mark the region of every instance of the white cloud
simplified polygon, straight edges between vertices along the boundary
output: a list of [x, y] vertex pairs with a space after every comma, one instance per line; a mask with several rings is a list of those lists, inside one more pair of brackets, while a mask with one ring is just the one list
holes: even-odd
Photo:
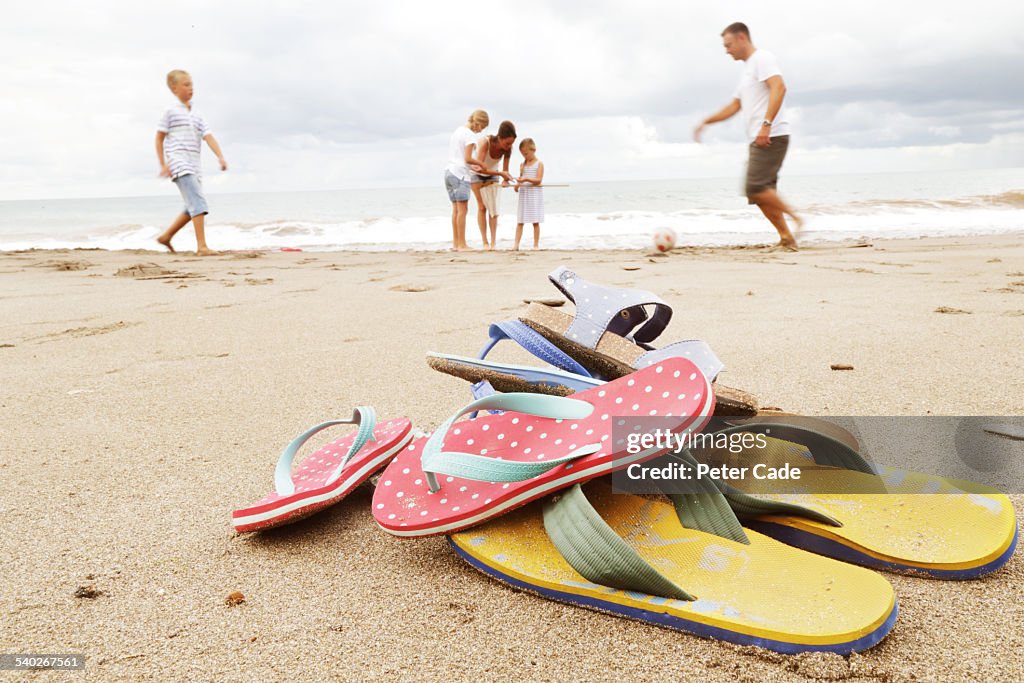
[[[551, 172], [566, 180], [735, 175], [742, 151], [742, 132], [734, 121], [715, 126], [701, 148], [689, 142], [694, 122], [728, 102], [739, 67], [723, 53], [719, 31], [738, 18], [750, 24], [756, 43], [777, 53], [785, 70], [795, 129], [791, 167], [828, 156], [830, 170], [889, 170], [890, 163], [925, 165], [951, 159], [965, 167], [1014, 162], [999, 147], [1024, 121], [1023, 75], [1010, 67], [1024, 55], [1017, 31], [1024, 18], [1023, 6], [992, 2], [934, 2], [923, 17], [919, 8], [878, 1], [843, 5], [788, 2], [782, 19], [779, 6], [748, 1], [708, 7], [666, 2], [525, 2], [508, 5], [469, 3], [202, 3], [187, 0], [166, 6], [117, 2], [20, 4], [8, 9], [0, 33], [0, 79], [7, 91], [0, 104], [0, 198], [150, 194], [167, 191], [155, 175], [154, 124], [171, 99], [162, 79], [169, 68], [188, 68], [196, 80], [196, 104], [206, 113], [233, 167], [228, 174], [208, 173], [212, 188], [230, 191], [436, 184], [450, 133], [473, 108], [488, 108], [494, 122], [511, 117], [523, 135], [534, 135]], [[930, 144], [947, 151], [921, 151]]]

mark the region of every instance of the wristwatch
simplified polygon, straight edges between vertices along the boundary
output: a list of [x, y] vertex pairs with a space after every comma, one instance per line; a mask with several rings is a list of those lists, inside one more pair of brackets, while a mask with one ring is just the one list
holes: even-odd
[[764, 120], [763, 120], [761, 125], [762, 127], [766, 126], [769, 127], [773, 126], [772, 121], [770, 121], [766, 119]]

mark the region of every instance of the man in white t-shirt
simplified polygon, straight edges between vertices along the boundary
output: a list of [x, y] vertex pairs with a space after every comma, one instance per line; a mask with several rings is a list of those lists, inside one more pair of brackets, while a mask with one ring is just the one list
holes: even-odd
[[801, 220], [776, 192], [779, 171], [787, 152], [789, 141], [789, 126], [783, 104], [786, 89], [776, 58], [772, 53], [756, 48], [751, 41], [749, 31], [745, 24], [737, 22], [730, 25], [721, 34], [726, 52], [735, 60], [744, 62], [744, 69], [733, 96], [733, 100], [720, 111], [704, 120], [694, 131], [694, 138], [699, 143], [701, 134], [707, 125], [729, 119], [742, 110], [745, 130], [750, 143], [745, 192], [750, 204], [756, 204], [776, 229], [780, 237], [779, 247], [788, 251], [797, 251], [797, 243], [785, 220], [786, 214], [792, 218], [798, 231], [802, 224]]

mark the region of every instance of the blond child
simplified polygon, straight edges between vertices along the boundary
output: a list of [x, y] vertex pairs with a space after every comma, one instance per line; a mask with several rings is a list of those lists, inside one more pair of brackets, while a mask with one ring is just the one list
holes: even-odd
[[533, 248], [539, 250], [540, 225], [544, 220], [544, 209], [542, 184], [544, 173], [544, 165], [536, 156], [536, 146], [532, 138], [525, 138], [519, 146], [520, 151], [524, 158], [517, 181], [516, 191], [519, 195], [514, 250], [519, 250], [524, 224], [532, 222], [534, 230]]
[[472, 181], [476, 173], [484, 169], [473, 157], [480, 134], [489, 124], [489, 116], [484, 110], [476, 110], [470, 114], [467, 123], [455, 129], [450, 138], [448, 160], [445, 170], [445, 185], [452, 208], [453, 250], [462, 251], [470, 249], [466, 241], [466, 221]]
[[208, 207], [202, 188], [200, 155], [201, 143], [204, 139], [217, 157], [222, 171], [226, 171], [228, 166], [218, 143], [204, 120], [192, 107], [193, 85], [191, 76], [184, 70], [173, 70], [167, 74], [167, 85], [179, 101], [166, 111], [159, 124], [156, 139], [156, 149], [162, 177], [169, 177], [177, 186], [185, 202], [185, 209], [156, 241], [173, 253], [171, 241], [177, 232], [191, 221], [196, 235], [197, 255], [211, 255], [217, 253], [209, 249], [205, 239], [205, 216], [208, 212]]

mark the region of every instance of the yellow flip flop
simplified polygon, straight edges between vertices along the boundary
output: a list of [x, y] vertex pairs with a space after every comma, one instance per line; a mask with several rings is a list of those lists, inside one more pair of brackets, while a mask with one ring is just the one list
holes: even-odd
[[[737, 644], [755, 645], [784, 653], [822, 651], [846, 654], [871, 648], [892, 629], [899, 611], [892, 586], [875, 572], [801, 551], [741, 527], [718, 491], [687, 497], [690, 505], [679, 512], [667, 499], [613, 493], [607, 480], [597, 480], [586, 485], [586, 495], [578, 485], [555, 501], [540, 501], [478, 527], [452, 535], [450, 541], [457, 553], [474, 567], [507, 584], [548, 598]], [[715, 528], [714, 534], [694, 527]]]
[[718, 432], [764, 434], [766, 447], [733, 452], [718, 448], [702, 448], [691, 451], [696, 460], [713, 466], [731, 463], [749, 467], [758, 464], [777, 471], [786, 466], [801, 468], [800, 480], [787, 482], [782, 494], [777, 481], [747, 476], [726, 482], [728, 492], [742, 492], [766, 501], [793, 503], [835, 519], [837, 524], [800, 515], [766, 513], [747, 497], [733, 507], [746, 526], [801, 549], [869, 567], [920, 574], [940, 579], [961, 580], [976, 578], [997, 570], [1009, 560], [1015, 550], [1018, 534], [1015, 511], [1008, 497], [995, 489], [976, 483], [868, 464], [848, 442], [818, 429], [808, 429], [798, 418], [761, 421], [756, 418]]

